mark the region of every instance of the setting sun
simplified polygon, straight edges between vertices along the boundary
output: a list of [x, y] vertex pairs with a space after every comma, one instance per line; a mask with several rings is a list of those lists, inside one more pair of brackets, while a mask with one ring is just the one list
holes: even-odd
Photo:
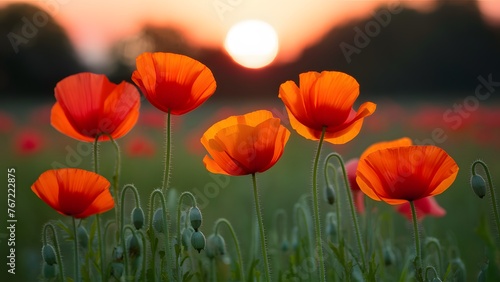
[[258, 20], [247, 20], [238, 23], [231, 27], [231, 28], [227, 34], [224, 45], [226, 50], [236, 62], [245, 67], [250, 68], [261, 68], [271, 63], [275, 58], [278, 52], [278, 38], [275, 29], [266, 22]]

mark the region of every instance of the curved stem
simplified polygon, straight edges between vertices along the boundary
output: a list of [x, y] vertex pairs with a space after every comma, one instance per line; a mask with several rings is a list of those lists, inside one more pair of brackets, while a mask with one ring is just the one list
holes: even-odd
[[[152, 226], [154, 203], [154, 198], [158, 195], [160, 199], [162, 210], [163, 208], [163, 223], [165, 234], [164, 242], [165, 246], [165, 253], [167, 257], [167, 260], [170, 264], [172, 261], [170, 243], [169, 230], [166, 213], [167, 209], [166, 202], [162, 191], [157, 189], [152, 192], [150, 196], [149, 207], [150, 207], [149, 212], [149, 227], [152, 233], [151, 234], [155, 232]], [[156, 267], [155, 263], [156, 253], [152, 249], [152, 261], [153, 277], [153, 281], [156, 281], [157, 278], [156, 273]], [[172, 281], [172, 272], [167, 269], [168, 281]], [[150, 244], [154, 244], [152, 240], [150, 240]], [[169, 267], [167, 262], [167, 268]]]
[[497, 231], [497, 242], [500, 237], [500, 218], [497, 205], [496, 196], [495, 190], [493, 186], [493, 182], [491, 177], [490, 172], [486, 163], [480, 160], [476, 160], [472, 165], [472, 174], [476, 176], [476, 172], [475, 168], [478, 164], [482, 166], [484, 170], [487, 177], [488, 184], [491, 197], [491, 204], [493, 211], [494, 214]]
[[[328, 181], [327, 168], [331, 168], [333, 171], [333, 183], [335, 191], [335, 194], [340, 198], [339, 187], [337, 180], [337, 172], [335, 168], [336, 167], [329, 163], [329, 160], [331, 156], [330, 155], [326, 158], [325, 162], [326, 166], [324, 172], [325, 176], [325, 180], [328, 185]], [[340, 205], [341, 201], [336, 201], [335, 204], [336, 213], [337, 227], [337, 236], [338, 244], [340, 244], [340, 240], [341, 224], [341, 207]]]
[[[136, 205], [136, 207], [141, 207], [140, 202], [140, 197], [136, 187], [132, 184], [125, 184], [122, 190], [121, 197], [121, 202], [122, 204], [125, 200], [125, 197], [127, 189], [128, 189], [132, 190], [134, 197]], [[120, 213], [121, 217], [120, 221], [123, 226], [124, 222], [124, 205], [121, 205], [121, 208]]]
[[[307, 236], [307, 241], [309, 244], [309, 246], [312, 250], [312, 246], [313, 244], [310, 239], [310, 228], [309, 221], [303, 206], [301, 205], [303, 204], [296, 203], [294, 206], [294, 216], [295, 222], [297, 227], [299, 227], [299, 223], [298, 216], [299, 210], [302, 217], [305, 225], [305, 229]], [[301, 230], [301, 228], [298, 229]]]
[[78, 282], [80, 281], [79, 268], [80, 265], [79, 260], [79, 256], [78, 239], [77, 232], [76, 221], [74, 217], [70, 217], [72, 218], [72, 222], [74, 235], [74, 253], [75, 273], [75, 281]]
[[57, 262], [59, 269], [60, 281], [64, 282], [66, 279], [63, 266], [61, 257], [61, 253], [58, 239], [57, 234], [55, 230], [55, 227], [50, 223], [46, 223], [43, 227], [43, 233], [42, 240], [44, 245], [47, 244], [47, 230], [50, 228], [53, 236], [54, 247], [56, 252]]
[[214, 233], [218, 235], [218, 230], [219, 226], [223, 223], [227, 226], [230, 231], [233, 241], [235, 245], [236, 251], [239, 267], [239, 281], [245, 281], [244, 268], [243, 263], [240, 246], [235, 232], [231, 224], [227, 219], [223, 218], [219, 218], [216, 222], [214, 228]]
[[367, 269], [366, 268], [366, 262], [364, 248], [362, 243], [362, 239], [360, 230], [357, 216], [354, 204], [352, 193], [348, 179], [347, 173], [345, 167], [342, 157], [337, 153], [332, 153], [327, 157], [327, 161], [331, 157], [336, 157], [339, 162], [341, 166], [342, 171], [345, 185], [346, 189], [346, 193], [348, 197], [349, 206], [350, 206], [351, 215], [353, 222], [354, 229], [360, 254], [364, 273]]
[[166, 122], [166, 145], [165, 143], [166, 148], [165, 163], [162, 187], [163, 191], [163, 192], [166, 196], [166, 193], [168, 188], [170, 172], [171, 150], [171, 117], [170, 108], [167, 113]]
[[410, 204], [412, 215], [415, 243], [416, 257], [415, 259], [417, 276], [417, 280], [421, 281], [421, 275], [422, 259], [421, 255], [420, 242], [417, 217], [415, 206], [413, 201], [410, 201]]
[[320, 276], [320, 281], [324, 282], [326, 277], [325, 276], [325, 270], [323, 252], [321, 234], [321, 230], [319, 210], [318, 196], [317, 177], [318, 165], [325, 134], [326, 130], [326, 127], [323, 127], [319, 141], [314, 161], [313, 170], [313, 183], [312, 187], [313, 199], [313, 204], [315, 229], [316, 249], [318, 253], [319, 268]]
[[267, 253], [266, 243], [265, 240], [266, 240], [265, 235], [262, 215], [261, 213], [261, 209], [259, 201], [257, 186], [255, 173], [253, 173], [252, 176], [253, 187], [254, 199], [257, 217], [258, 221], [260, 237], [261, 249], [263, 259], [264, 263], [265, 273], [266, 277], [266, 281], [271, 281], [270, 270]]
[[176, 230], [177, 234], [177, 239], [178, 251], [176, 251], [176, 265], [178, 272], [178, 277], [182, 277], [180, 261], [179, 262], [179, 258], [182, 248], [182, 244], [181, 233], [180, 229], [181, 225], [180, 221], [181, 215], [181, 207], [183, 198], [186, 196], [190, 197], [192, 201], [192, 207], [196, 207], [197, 205], [196, 199], [192, 193], [188, 191], [186, 191], [180, 194], [177, 207], [177, 226]]
[[[427, 242], [425, 244], [427, 248], [431, 245], [433, 245], [435, 246], [438, 257], [438, 262], [437, 269], [434, 270], [438, 272], [436, 273], [441, 273], [442, 263], [441, 246], [439, 242], [436, 238], [427, 237], [425, 241]], [[439, 277], [439, 275], [436, 275], [436, 277]], [[426, 268], [426, 272], [427, 274], [427, 270]]]
[[279, 231], [280, 215], [283, 219], [282, 220], [282, 225], [283, 231], [282, 229], [283, 240], [287, 240], [287, 215], [284, 209], [279, 209], [279, 210], [275, 212], [274, 218], [274, 222], [276, 230], [276, 234], [279, 241]]
[[434, 274], [434, 278], [438, 278], [439, 280], [439, 276], [437, 270], [432, 266], [427, 266], [425, 270], [425, 280], [428, 281], [431, 279], [428, 276], [428, 271], [431, 270], [432, 270]]

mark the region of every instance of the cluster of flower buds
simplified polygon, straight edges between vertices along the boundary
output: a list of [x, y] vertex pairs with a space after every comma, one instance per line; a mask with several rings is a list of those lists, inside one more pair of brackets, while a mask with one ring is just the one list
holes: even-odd
[[42, 256], [44, 261], [43, 268], [43, 275], [46, 279], [50, 279], [56, 277], [57, 275], [57, 270], [56, 266], [57, 262], [55, 250], [53, 246], [49, 244], [45, 244], [42, 248]]
[[196, 205], [189, 210], [189, 217], [191, 226], [194, 230], [194, 231], [191, 235], [191, 246], [196, 250], [199, 252], [204, 249], [206, 244], [206, 240], [204, 234], [200, 231], [198, 230], [200, 227], [202, 223], [202, 215], [200, 210]]

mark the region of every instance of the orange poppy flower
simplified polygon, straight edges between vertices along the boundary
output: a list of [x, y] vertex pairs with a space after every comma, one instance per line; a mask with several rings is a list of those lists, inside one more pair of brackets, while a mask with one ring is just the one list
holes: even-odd
[[50, 170], [43, 173], [40, 176], [31, 187], [32, 191], [42, 200], [59, 213], [77, 218], [85, 218], [95, 214], [99, 214], [108, 211], [114, 207], [114, 201], [109, 191], [110, 184], [108, 180], [102, 176], [93, 172], [75, 168], [63, 168], [65, 169]]
[[124, 81], [117, 85], [109, 81], [105, 75], [95, 74], [86, 72], [69, 76], [58, 82], [55, 88], [55, 96], [57, 101], [51, 111], [51, 123], [57, 130], [66, 135], [81, 141], [93, 142], [96, 136], [100, 136], [98, 141], [104, 141], [109, 140], [108, 134], [114, 139], [118, 139], [130, 131], [137, 121], [139, 113], [140, 99], [139, 93], [133, 85]]
[[209, 68], [198, 61], [186, 56], [177, 54], [160, 52], [152, 53], [147, 52], [138, 56], [136, 60], [137, 69], [132, 73], [132, 79], [139, 87], [152, 105], [164, 112], [169, 112], [174, 115], [182, 115], [196, 108], [204, 102], [215, 92], [216, 86], [215, 78]]
[[291, 133], [280, 124], [280, 119], [273, 117], [271, 112], [264, 110], [260, 110], [239, 116], [232, 116], [216, 123], [209, 128], [202, 136], [201, 142], [211, 156], [206, 155], [203, 160], [206, 167], [209, 172], [234, 176], [252, 174], [258, 172], [264, 172], [270, 168], [278, 161], [282, 154], [286, 143]]
[[324, 140], [334, 144], [344, 144], [356, 137], [361, 129], [364, 118], [370, 115], [375, 111], [376, 107], [375, 103], [367, 102], [361, 105], [357, 111], [353, 110], [353, 105], [359, 94], [359, 85], [353, 77], [341, 72], [327, 71], [320, 72], [308, 72], [300, 74], [299, 79], [299, 87], [292, 81], [288, 81], [280, 85], [279, 96], [285, 104], [289, 117], [291, 125], [299, 134], [308, 139], [313, 140], [319, 140], [324, 127], [326, 129], [325, 133]]
[[435, 146], [400, 146], [396, 147], [391, 147], [374, 151], [360, 158], [357, 170], [357, 182], [361, 190], [368, 196], [373, 199], [378, 201], [382, 200], [392, 205], [402, 204], [408, 201], [413, 201], [430, 196], [434, 196], [443, 192], [452, 184], [456, 177], [459, 169], [455, 161], [443, 150]]

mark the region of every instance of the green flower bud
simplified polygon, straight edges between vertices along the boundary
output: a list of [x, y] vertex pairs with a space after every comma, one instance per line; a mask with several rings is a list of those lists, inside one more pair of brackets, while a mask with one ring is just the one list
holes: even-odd
[[385, 266], [389, 266], [394, 264], [396, 262], [396, 258], [391, 246], [387, 244], [383, 247], [383, 257]]
[[181, 242], [185, 249], [188, 249], [190, 245], [190, 242], [192, 234], [194, 231], [192, 227], [190, 227], [182, 229], [181, 234]]
[[333, 205], [335, 202], [335, 191], [332, 185], [327, 185], [325, 188], [325, 197], [327, 201], [330, 205]]
[[56, 257], [55, 250], [52, 245], [48, 244], [47, 244], [42, 247], [42, 256], [45, 262], [49, 265], [53, 265], [57, 263]]
[[486, 194], [486, 184], [484, 178], [481, 176], [476, 174], [471, 176], [471, 185], [475, 194], [480, 198], [483, 198]]
[[134, 233], [127, 238], [127, 246], [128, 252], [130, 257], [134, 258], [140, 255], [141, 249], [141, 243], [137, 236]]
[[189, 215], [191, 226], [195, 229], [193, 230], [198, 231], [198, 229], [201, 225], [202, 221], [202, 216], [201, 212], [199, 208], [195, 206], [196, 207], [191, 207], [190, 212], [189, 210]]
[[163, 227], [164, 229], [163, 222], [163, 209], [159, 208], [154, 212], [153, 218], [153, 222], [152, 224], [154, 229], [159, 233], [163, 233]]
[[77, 232], [78, 242], [81, 248], [86, 249], [88, 246], [89, 240], [89, 236], [87, 231], [85, 227], [81, 225], [77, 228]]
[[122, 263], [114, 262], [111, 265], [111, 275], [116, 279], [119, 281], [121, 281], [121, 278], [123, 274], [124, 270], [124, 266]]
[[204, 234], [200, 231], [195, 231], [191, 236], [191, 243], [192, 247], [198, 251], [199, 253], [204, 249], [206, 244], [206, 240]]
[[123, 260], [123, 255], [124, 251], [122, 247], [121, 246], [117, 246], [115, 247], [114, 248], [112, 254], [113, 261], [117, 261], [118, 262]]
[[47, 279], [51, 279], [56, 277], [58, 273], [58, 267], [57, 269], [56, 265], [51, 265], [47, 263], [43, 263], [43, 277]]
[[335, 214], [336, 213], [328, 213], [325, 226], [325, 230], [327, 235], [328, 236], [333, 240], [336, 238], [337, 234], [337, 220]]
[[299, 244], [298, 240], [299, 232], [297, 225], [292, 228], [292, 233], [291, 238], [292, 236], [291, 243], [293, 250], [296, 250], [298, 248]]
[[142, 228], [144, 224], [145, 218], [145, 216], [142, 208], [138, 207], [135, 207], [132, 211], [131, 215], [133, 226], [138, 230]]
[[225, 241], [221, 235], [219, 234], [211, 234], [208, 238], [206, 244], [207, 242], [206, 251], [207, 257], [212, 258], [226, 254], [226, 245]]

